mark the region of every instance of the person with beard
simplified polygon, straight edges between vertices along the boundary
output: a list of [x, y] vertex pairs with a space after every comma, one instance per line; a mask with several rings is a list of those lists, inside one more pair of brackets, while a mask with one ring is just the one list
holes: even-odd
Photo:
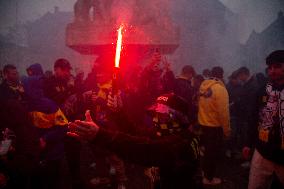
[[284, 188], [284, 126], [283, 121], [284, 113], [283, 109], [284, 89], [284, 50], [276, 50], [269, 54], [266, 59], [266, 62], [268, 69], [269, 82], [261, 89], [257, 93], [253, 102], [253, 108], [251, 112], [247, 112], [251, 118], [249, 124], [250, 124], [246, 145], [243, 149], [243, 154], [245, 158], [249, 158], [251, 149], [255, 147], [251, 164], [248, 188], [251, 189], [265, 189], [270, 187], [274, 174], [282, 185], [277, 188]]
[[5, 100], [10, 99], [15, 99], [20, 101], [24, 103], [25, 99], [24, 89], [20, 81], [19, 74], [16, 67], [13, 65], [7, 64], [9, 65], [5, 65], [3, 69], [3, 77], [4, 79], [0, 86], [0, 98]]
[[[71, 72], [72, 68], [68, 59], [60, 58], [55, 61], [54, 66], [54, 75], [49, 78], [46, 78], [44, 82], [44, 96], [54, 101], [56, 105], [60, 107], [63, 112], [67, 117], [68, 120], [72, 121], [76, 115], [69, 116], [69, 115], [65, 107], [66, 102], [72, 95], [76, 94], [75, 80]], [[77, 140], [73, 138], [66, 136], [65, 141], [65, 150], [68, 166], [72, 180], [72, 189], [83, 188], [84, 184], [81, 178], [80, 169], [80, 159], [81, 143]]]
[[175, 77], [173, 73], [170, 69], [170, 67], [169, 63], [163, 60], [162, 61], [162, 56], [160, 52], [157, 50], [158, 51], [154, 52], [151, 58], [150, 63], [146, 66], [142, 72], [140, 77], [139, 92], [144, 97], [140, 99], [145, 101], [144, 103], [145, 105], [149, 105], [153, 103], [158, 96], [164, 93], [168, 92], [172, 92], [174, 85]]

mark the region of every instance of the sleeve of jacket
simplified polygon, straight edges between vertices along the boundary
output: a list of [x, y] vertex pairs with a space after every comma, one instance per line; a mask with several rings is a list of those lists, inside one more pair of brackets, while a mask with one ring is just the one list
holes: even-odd
[[44, 140], [49, 143], [57, 143], [63, 141], [68, 129], [67, 130], [67, 126], [55, 126], [51, 128], [50, 128], [43, 137]]
[[43, 89], [44, 87], [44, 95], [54, 101], [59, 105], [63, 104], [68, 97], [71, 96], [72, 92], [71, 94], [70, 90], [64, 89], [66, 90], [59, 90], [55, 79], [51, 78], [52, 79], [46, 79], [44, 82]]
[[118, 112], [111, 112], [110, 114], [110, 118], [118, 128], [118, 131], [126, 133], [137, 136], [146, 136], [152, 138], [156, 137], [156, 132], [152, 129], [142, 124], [140, 125], [134, 124], [128, 117], [126, 113], [126, 110], [122, 110]]
[[142, 165], [147, 166], [157, 166], [168, 165], [174, 162], [177, 152], [180, 151], [181, 143], [174, 137], [169, 137], [162, 139], [151, 140], [151, 139], [147, 137], [137, 136], [132, 136], [124, 133], [107, 130], [101, 128], [98, 133], [94, 141], [92, 141], [93, 144], [105, 147], [114, 152], [118, 155], [125, 160]]
[[164, 92], [172, 92], [174, 88], [175, 78], [175, 77], [174, 73], [170, 70], [166, 71], [166, 72], [163, 77], [163, 84]]
[[263, 99], [266, 94], [266, 86], [264, 86], [262, 87], [254, 93], [254, 96], [252, 96], [250, 104], [251, 106], [251, 108], [249, 112], [247, 112], [248, 116], [248, 133], [245, 140], [245, 146], [252, 148], [255, 147], [258, 137], [258, 132], [259, 116], [259, 112], [261, 108], [263, 103]]
[[221, 124], [225, 136], [229, 136], [230, 132], [230, 123], [229, 104], [229, 97], [226, 88], [220, 85], [214, 85], [213, 87], [215, 88], [214, 93], [215, 97], [216, 105], [217, 112], [219, 116], [219, 121]]

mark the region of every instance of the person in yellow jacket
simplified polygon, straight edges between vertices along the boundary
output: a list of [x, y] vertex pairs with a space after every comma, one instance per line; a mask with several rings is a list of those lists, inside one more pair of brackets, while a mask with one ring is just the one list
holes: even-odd
[[213, 67], [211, 73], [212, 77], [203, 81], [201, 85], [199, 90], [198, 113], [198, 121], [201, 127], [202, 132], [201, 139], [203, 145], [205, 149], [204, 156], [203, 170], [204, 172], [203, 184], [208, 185], [212, 185], [221, 184], [221, 179], [215, 176], [215, 174], [218, 162], [222, 153], [223, 141], [224, 136], [229, 138], [230, 132], [229, 100], [228, 93], [223, 82], [223, 69], [220, 67]]

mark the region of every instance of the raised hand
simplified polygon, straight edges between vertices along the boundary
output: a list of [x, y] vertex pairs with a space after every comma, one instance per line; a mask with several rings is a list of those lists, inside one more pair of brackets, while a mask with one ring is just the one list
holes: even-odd
[[111, 92], [110, 93], [107, 98], [107, 106], [113, 111], [119, 111], [123, 106], [123, 105], [120, 93], [119, 91], [118, 94], [113, 96]]
[[93, 121], [90, 114], [90, 110], [87, 110], [85, 114], [86, 119], [85, 120], [85, 121], [76, 120], [75, 122], [71, 123], [69, 123], [69, 129], [70, 131], [66, 134], [72, 137], [79, 138], [85, 140], [93, 140], [96, 136], [99, 130], [99, 126]]

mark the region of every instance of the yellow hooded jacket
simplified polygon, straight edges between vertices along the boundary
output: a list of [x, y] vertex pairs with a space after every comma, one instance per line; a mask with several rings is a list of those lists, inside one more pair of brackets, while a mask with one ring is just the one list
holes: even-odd
[[199, 106], [198, 115], [198, 121], [200, 125], [211, 127], [222, 127], [225, 136], [228, 136], [230, 132], [230, 128], [229, 107], [229, 100], [228, 93], [222, 81], [218, 79], [212, 78], [213, 79], [206, 80], [201, 84], [199, 92], [200, 93], [199, 97], [198, 108]]

